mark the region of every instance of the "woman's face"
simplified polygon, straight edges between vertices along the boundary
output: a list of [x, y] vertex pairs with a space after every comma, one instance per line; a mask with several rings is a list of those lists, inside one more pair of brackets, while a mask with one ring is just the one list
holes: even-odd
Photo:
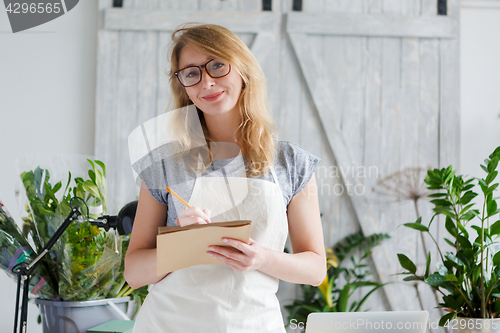
[[[230, 73], [225, 76], [218, 78], [212, 78], [207, 74], [205, 69], [202, 70], [202, 80], [197, 84], [190, 87], [185, 87], [186, 92], [193, 103], [208, 116], [215, 116], [230, 112], [239, 112], [238, 100], [241, 93], [243, 81], [237, 70], [232, 65]], [[179, 59], [179, 68], [181, 69], [192, 65], [197, 66], [205, 64], [213, 58], [198, 51], [192, 46], [188, 44], [181, 51]]]

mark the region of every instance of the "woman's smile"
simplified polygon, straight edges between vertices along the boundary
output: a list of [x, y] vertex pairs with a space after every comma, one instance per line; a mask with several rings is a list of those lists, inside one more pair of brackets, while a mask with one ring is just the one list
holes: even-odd
[[202, 98], [207, 101], [211, 102], [216, 100], [223, 95], [224, 91], [221, 91], [210, 95], [204, 96]]

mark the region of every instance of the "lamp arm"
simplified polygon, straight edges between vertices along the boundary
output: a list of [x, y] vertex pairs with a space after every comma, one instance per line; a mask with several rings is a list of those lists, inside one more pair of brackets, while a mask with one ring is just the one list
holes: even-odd
[[26, 333], [28, 308], [28, 295], [29, 283], [32, 274], [37, 267], [41, 260], [50, 250], [57, 241], [62, 235], [73, 220], [82, 214], [76, 208], [72, 208], [72, 210], [65, 220], [52, 236], [38, 255], [31, 263], [26, 266], [20, 265], [18, 273], [18, 283], [16, 301], [16, 310], [14, 328], [14, 333], [16, 333], [17, 325], [20, 285], [23, 282], [23, 290], [19, 332], [22, 333]]

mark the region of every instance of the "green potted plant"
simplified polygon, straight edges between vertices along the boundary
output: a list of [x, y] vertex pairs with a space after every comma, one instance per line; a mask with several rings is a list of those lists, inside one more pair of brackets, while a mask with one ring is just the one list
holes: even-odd
[[[124, 312], [131, 296], [140, 304], [147, 293], [147, 287], [134, 290], [125, 282], [123, 274], [125, 253], [128, 246], [128, 236], [119, 236], [115, 233], [104, 231], [86, 221], [73, 221], [47, 255], [44, 256], [30, 287], [41, 310], [44, 332], [80, 332], [111, 319], [119, 319], [115, 316], [102, 316], [107, 312], [114, 314], [107, 308], [108, 302], [115, 303]], [[2, 268], [12, 275], [12, 263], [33, 260], [71, 211], [70, 199], [77, 196], [82, 200], [72, 200], [71, 205], [82, 213], [94, 219], [106, 213], [106, 169], [102, 162], [88, 159], [87, 175], [73, 177], [71, 172], [67, 172], [67, 177], [53, 181], [50, 170], [37, 167], [32, 170], [22, 170], [21, 177], [27, 197], [26, 208], [27, 216], [23, 218], [24, 222], [21, 233], [5, 210], [0, 211], [0, 222], [0, 249], [4, 255]], [[73, 317], [85, 312], [83, 321]], [[94, 314], [89, 313], [88, 306], [95, 306]], [[31, 248], [28, 239], [33, 244]]]
[[[409, 275], [403, 280], [410, 281], [424, 281], [442, 295], [442, 302], [438, 305], [448, 312], [440, 319], [440, 325], [460, 330], [465, 329], [480, 331], [484, 329], [500, 329], [500, 323], [494, 319], [500, 317], [500, 256], [497, 239], [500, 234], [500, 222], [498, 205], [494, 193], [499, 184], [494, 182], [498, 174], [497, 170], [500, 157], [500, 148], [498, 146], [481, 167], [486, 173], [483, 178], [475, 178], [458, 175], [451, 165], [446, 168], [429, 170], [425, 179], [428, 189], [437, 192], [429, 195], [432, 199], [434, 214], [428, 224], [423, 224], [421, 216], [413, 223], [406, 223], [405, 226], [429, 235], [437, 247], [439, 254], [436, 270], [432, 272], [430, 266], [432, 260], [430, 252], [428, 252], [425, 272], [418, 273], [415, 265], [405, 254], [398, 254], [399, 262], [405, 270], [402, 274]], [[442, 249], [435, 238], [430, 232], [430, 226], [437, 221], [440, 216], [448, 233], [444, 240], [448, 246], [446, 250]], [[479, 209], [475, 208], [477, 204], [472, 201], [479, 195], [474, 191], [478, 184], [482, 195]]]
[[[300, 327], [305, 323], [309, 314], [315, 312], [337, 312], [360, 311], [362, 306], [372, 293], [385, 285], [369, 279], [371, 273], [364, 262], [371, 253], [371, 249], [379, 244], [390, 236], [386, 234], [374, 234], [366, 237], [360, 232], [358, 232], [347, 236], [330, 248], [326, 250], [327, 258], [327, 275], [321, 285], [317, 287], [306, 285], [300, 285], [301, 291], [301, 298], [294, 300], [292, 304], [284, 306], [289, 311], [288, 324], [291, 328]], [[357, 301], [350, 298], [361, 287], [370, 287], [369, 291], [365, 293], [361, 300]], [[351, 254], [349, 262], [347, 265], [344, 260]]]

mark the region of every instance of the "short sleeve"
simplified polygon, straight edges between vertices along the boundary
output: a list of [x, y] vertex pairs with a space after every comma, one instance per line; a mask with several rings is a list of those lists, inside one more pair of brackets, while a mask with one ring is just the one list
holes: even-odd
[[282, 179], [283, 184], [282, 188], [286, 197], [288, 202], [294, 196], [301, 192], [304, 187], [305, 187], [312, 177], [321, 159], [312, 154], [300, 146], [284, 141], [278, 141], [277, 169], [278, 177]]
[[317, 167], [321, 160], [317, 157], [299, 146], [294, 146], [294, 158], [295, 162], [292, 177], [292, 197], [296, 195], [301, 192], [304, 187], [305, 187], [312, 177]]
[[168, 196], [168, 192], [156, 189], [148, 189], [150, 193], [153, 197], [155, 199], [160, 203], [164, 205], [167, 205], [167, 200], [169, 199], [165, 198]]

